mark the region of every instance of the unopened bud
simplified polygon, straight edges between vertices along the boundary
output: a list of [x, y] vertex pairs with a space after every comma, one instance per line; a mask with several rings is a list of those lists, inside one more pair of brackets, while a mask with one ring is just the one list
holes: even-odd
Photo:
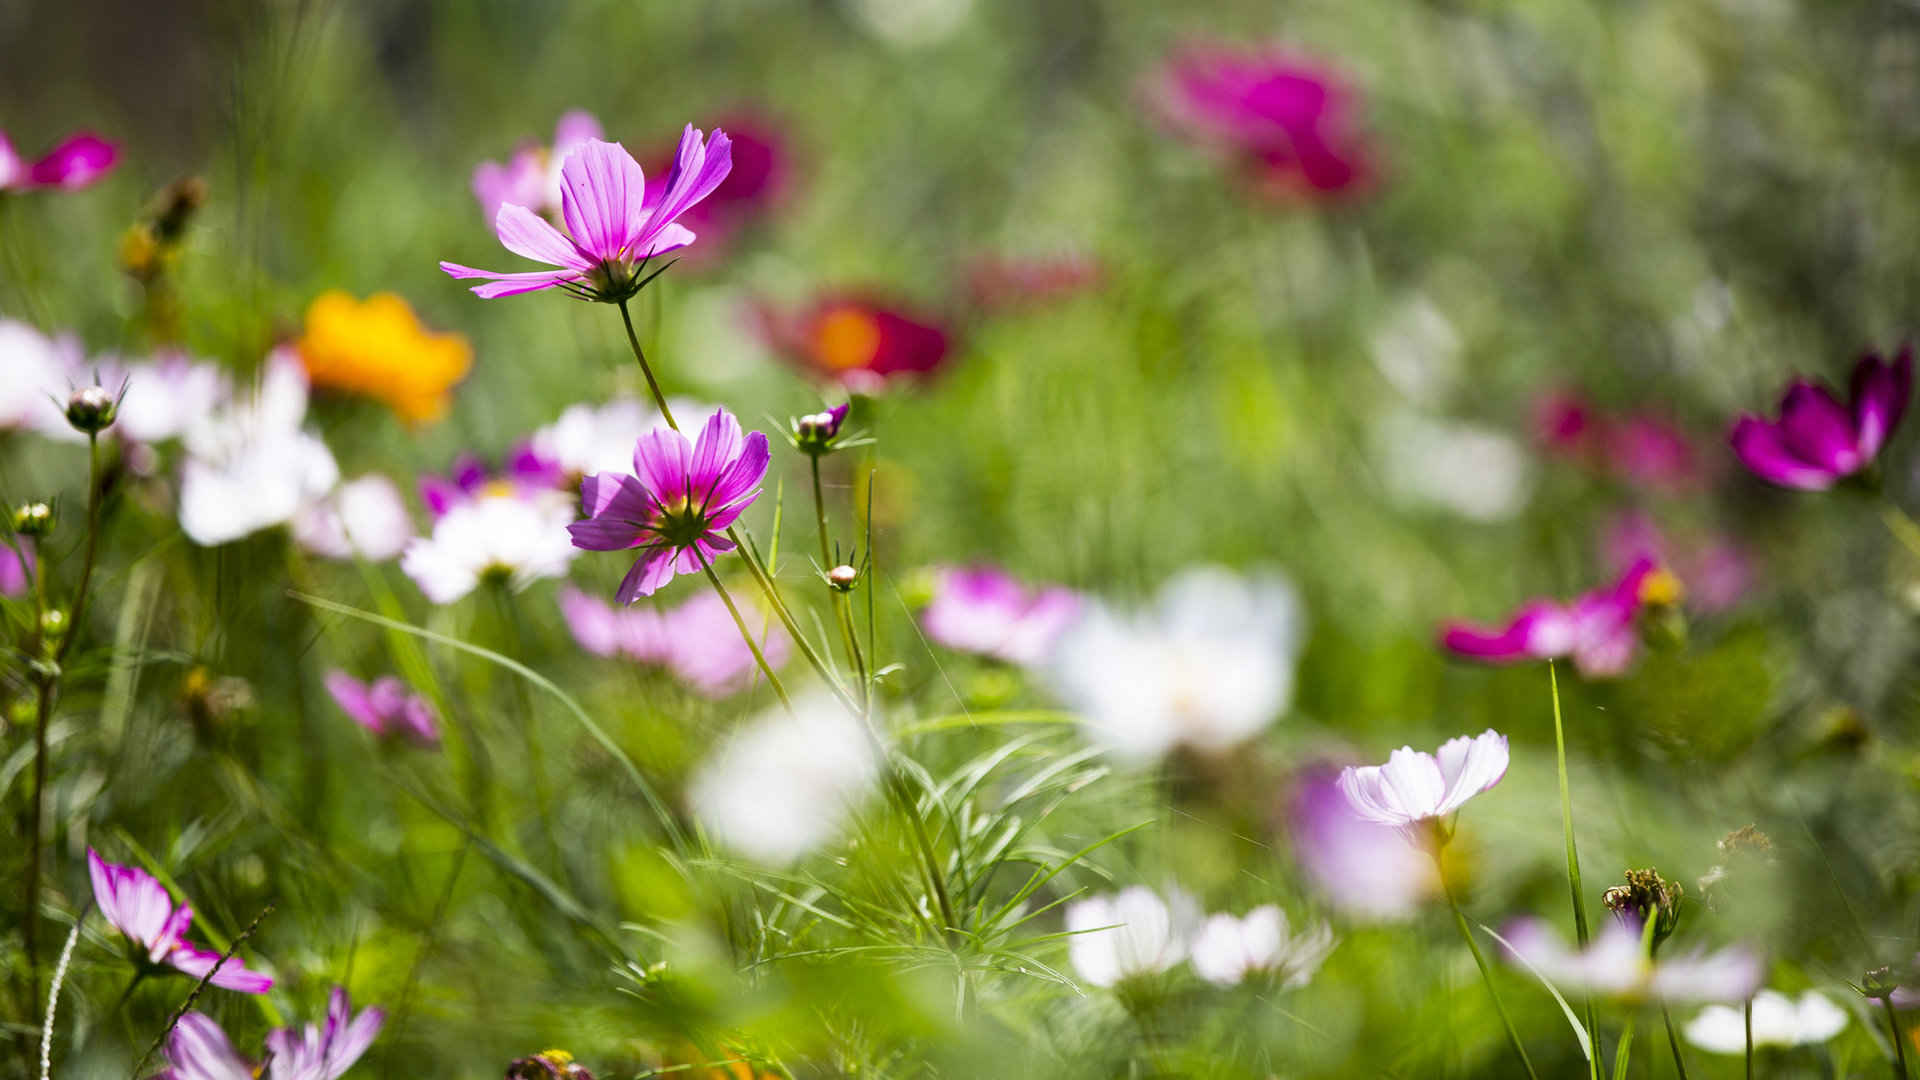
[[837, 590], [844, 592], [851, 590], [857, 582], [859, 574], [855, 568], [849, 565], [842, 564], [833, 568], [827, 572], [827, 579], [830, 585]]
[[849, 409], [848, 405], [843, 404], [834, 408], [800, 417], [792, 422], [795, 443], [803, 451], [816, 456], [831, 450], [831, 444], [839, 435]]
[[110, 426], [114, 421], [118, 405], [115, 395], [103, 387], [96, 384], [81, 387], [73, 392], [67, 405], [66, 416], [70, 424], [77, 430], [89, 435], [96, 434]]
[[47, 503], [38, 502], [20, 506], [14, 511], [13, 526], [15, 533], [26, 536], [43, 536], [51, 533], [54, 525], [54, 515], [52, 509]]
[[50, 608], [42, 613], [40, 620], [40, 630], [45, 639], [56, 640], [63, 637], [68, 627], [68, 617], [66, 612], [59, 608]]
[[1878, 999], [1890, 996], [1897, 987], [1898, 983], [1891, 968], [1887, 966], [1882, 966], [1864, 973], [1861, 989], [1869, 999]]

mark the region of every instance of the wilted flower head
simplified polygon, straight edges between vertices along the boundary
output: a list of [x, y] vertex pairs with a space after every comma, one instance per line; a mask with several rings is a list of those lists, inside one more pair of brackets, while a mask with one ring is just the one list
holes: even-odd
[[1276, 50], [1237, 51], [1215, 46], [1193, 46], [1176, 55], [1161, 72], [1154, 93], [1161, 111], [1188, 136], [1218, 144], [1235, 154], [1261, 188], [1274, 193], [1323, 197], [1359, 190], [1373, 171], [1357, 128], [1358, 97], [1344, 79], [1320, 63]]
[[587, 1069], [576, 1062], [569, 1052], [558, 1049], [550, 1049], [510, 1063], [505, 1072], [505, 1080], [594, 1080], [593, 1076]]
[[112, 169], [118, 160], [118, 146], [90, 132], [79, 132], [68, 137], [39, 159], [29, 162], [20, 157], [5, 133], [0, 131], [0, 192], [56, 188], [62, 190], [76, 190], [91, 185]]
[[403, 298], [391, 293], [378, 293], [361, 302], [342, 290], [331, 290], [318, 296], [307, 309], [304, 335], [296, 346], [313, 385], [375, 398], [408, 423], [420, 424], [443, 418], [449, 406], [451, 387], [465, 377], [472, 366], [472, 349], [461, 334], [429, 332]]
[[573, 506], [564, 493], [544, 488], [495, 487], [490, 485], [448, 506], [435, 522], [429, 536], [409, 539], [401, 557], [401, 568], [436, 605], [454, 603], [485, 581], [499, 581], [518, 591], [541, 579], [563, 577], [576, 554], [566, 532], [573, 518]]
[[766, 865], [785, 865], [833, 840], [879, 778], [880, 758], [871, 736], [838, 702], [823, 692], [797, 699], [791, 711], [779, 707], [764, 713], [730, 736], [718, 752], [699, 767], [688, 788], [688, 802], [696, 819], [724, 846]]
[[1170, 970], [1187, 957], [1189, 943], [1200, 920], [1200, 909], [1190, 896], [1175, 888], [1164, 898], [1146, 886], [1135, 885], [1109, 895], [1095, 896], [1068, 904], [1065, 914], [1071, 963], [1082, 979], [1095, 986], [1110, 987], [1132, 978], [1153, 975]]
[[1630, 664], [1638, 649], [1639, 637], [1635, 621], [1649, 590], [1671, 585], [1671, 579], [1649, 559], [1641, 557], [1611, 586], [1585, 594], [1569, 605], [1541, 599], [1528, 603], [1503, 627], [1487, 628], [1461, 622], [1446, 622], [1441, 629], [1441, 643], [1455, 654], [1492, 663], [1571, 657], [1577, 669], [1588, 678], [1619, 675]]
[[1610, 887], [1603, 894], [1603, 903], [1617, 918], [1636, 928], [1643, 927], [1648, 919], [1654, 919], [1653, 943], [1656, 947], [1676, 930], [1685, 889], [1679, 883], [1661, 877], [1655, 869], [1626, 870], [1624, 884]]
[[[1751, 1002], [1751, 1044], [1755, 1047], [1787, 1047], [1824, 1043], [1837, 1035], [1848, 1025], [1848, 1014], [1819, 991], [1807, 991], [1797, 1000], [1770, 989], [1758, 991]], [[1709, 1005], [1684, 1027], [1684, 1036], [1694, 1045], [1712, 1053], [1734, 1055], [1747, 1052], [1747, 1018], [1741, 1009], [1725, 1005]]]
[[633, 452], [634, 475], [600, 473], [585, 478], [580, 491], [588, 519], [568, 525], [575, 547], [599, 552], [642, 547], [642, 553], [620, 585], [616, 597], [623, 604], [653, 593], [678, 574], [700, 572], [701, 566], [735, 546], [723, 533], [755, 499], [771, 458], [766, 438], [760, 431], [745, 435], [733, 414], [718, 408], [693, 442], [673, 429], [656, 429], [641, 437]]
[[1243, 577], [1219, 568], [1203, 567], [1185, 570], [1164, 584], [1154, 607], [1122, 614], [1096, 603], [1058, 642], [1047, 665], [1047, 676], [1062, 698], [1079, 713], [1088, 735], [1117, 753], [1133, 759], [1155, 758], [1181, 745], [1206, 753], [1220, 753], [1255, 735], [1288, 706], [1292, 695], [1295, 661], [1304, 639], [1303, 615], [1294, 590], [1284, 577], [1269, 573]]
[[327, 494], [340, 478], [334, 458], [321, 439], [303, 429], [309, 388], [299, 361], [287, 350], [276, 350], [268, 359], [252, 395], [228, 403], [209, 420], [185, 432], [186, 457], [181, 469], [179, 517], [183, 531], [195, 542], [207, 547], [231, 542], [259, 530], [290, 522], [303, 507]]
[[565, 234], [525, 206], [506, 202], [495, 215], [495, 230], [502, 244], [514, 253], [558, 267], [554, 270], [510, 273], [479, 270], [443, 261], [440, 268], [457, 279], [488, 278], [489, 282], [472, 288], [481, 298], [493, 298], [558, 287], [583, 298], [611, 302], [627, 300], [647, 282], [640, 271], [649, 258], [690, 245], [696, 234], [675, 220], [718, 187], [730, 169], [730, 142], [718, 128], [708, 141], [690, 124], [685, 130], [663, 193], [649, 202], [643, 170], [620, 144], [589, 139], [567, 156], [563, 164], [561, 202]]
[[1340, 787], [1338, 770], [1322, 767], [1308, 770], [1300, 777], [1289, 808], [1288, 826], [1295, 858], [1329, 901], [1350, 916], [1373, 920], [1402, 919], [1412, 915], [1442, 890], [1432, 837], [1373, 821], [1358, 814]]
[[474, 168], [471, 187], [487, 221], [493, 222], [504, 204], [523, 206], [550, 219], [561, 214], [562, 187], [561, 166], [568, 156], [589, 141], [602, 139], [603, 131], [597, 119], [585, 111], [573, 110], [560, 116], [551, 146], [522, 145], [505, 165], [489, 160]]
[[411, 692], [397, 677], [388, 675], [367, 684], [340, 670], [333, 670], [325, 676], [324, 683], [330, 695], [343, 711], [374, 736], [383, 738], [403, 735], [422, 746], [435, 746], [439, 741], [436, 710], [425, 697]]
[[1779, 486], [1820, 491], [1868, 467], [1900, 423], [1910, 397], [1912, 385], [1912, 349], [1904, 345], [1890, 364], [1874, 351], [1864, 356], [1853, 370], [1850, 405], [1843, 405], [1826, 385], [1797, 379], [1783, 395], [1777, 422], [1746, 414], [1737, 419], [1730, 436], [1735, 453], [1756, 476]]
[[1443, 819], [1457, 811], [1466, 801], [1496, 785], [1505, 775], [1509, 762], [1508, 738], [1490, 729], [1477, 736], [1460, 736], [1443, 743], [1434, 755], [1404, 747], [1392, 752], [1387, 763], [1380, 766], [1349, 766], [1342, 771], [1339, 784], [1356, 814], [1379, 825], [1407, 828], [1423, 822]]
[[1582, 992], [1631, 1000], [1650, 999], [1670, 1003], [1739, 1002], [1754, 994], [1765, 971], [1757, 954], [1737, 945], [1709, 953], [1703, 950], [1651, 960], [1643, 944], [1641, 927], [1620, 921], [1604, 922], [1585, 951], [1572, 950], [1544, 920], [1526, 919], [1505, 930], [1508, 957], [1537, 972], [1564, 992]]
[[219, 1025], [199, 1011], [183, 1015], [169, 1037], [167, 1052], [172, 1080], [334, 1080], [349, 1070], [367, 1050], [385, 1022], [385, 1011], [371, 1007], [354, 1014], [346, 991], [338, 986], [331, 992], [325, 1027], [308, 1024], [301, 1028], [283, 1027], [266, 1036], [267, 1062], [257, 1067], [241, 1056]]
[[923, 628], [931, 639], [959, 651], [978, 654], [1023, 667], [1043, 662], [1059, 638], [1080, 614], [1084, 602], [1077, 592], [1061, 587], [1029, 588], [995, 566], [944, 569], [937, 577], [933, 599], [919, 616]]
[[763, 306], [758, 311], [759, 326], [768, 343], [785, 358], [814, 375], [857, 393], [878, 393], [892, 383], [929, 376], [941, 368], [949, 357], [950, 335], [931, 318], [873, 298], [847, 295], [823, 298], [799, 314], [784, 314]]
[[396, 558], [414, 536], [413, 525], [400, 491], [392, 481], [375, 473], [341, 484], [323, 498], [309, 503], [295, 516], [292, 526], [295, 539], [304, 549], [328, 558], [383, 562]]
[[1306, 985], [1336, 944], [1330, 927], [1321, 922], [1298, 933], [1292, 931], [1285, 913], [1275, 905], [1263, 905], [1238, 918], [1230, 914], [1215, 914], [1206, 919], [1191, 943], [1190, 959], [1195, 972], [1208, 981], [1221, 986], [1237, 985], [1251, 975], [1266, 975], [1288, 990]]
[[169, 967], [197, 979], [212, 975], [209, 981], [216, 986], [246, 993], [263, 993], [273, 985], [272, 977], [248, 969], [237, 956], [220, 963], [220, 954], [201, 950], [184, 939], [193, 914], [186, 904], [176, 908], [165, 886], [140, 868], [107, 863], [89, 848], [88, 863], [94, 898], [104, 917], [121, 933], [137, 953], [136, 961], [145, 971]]

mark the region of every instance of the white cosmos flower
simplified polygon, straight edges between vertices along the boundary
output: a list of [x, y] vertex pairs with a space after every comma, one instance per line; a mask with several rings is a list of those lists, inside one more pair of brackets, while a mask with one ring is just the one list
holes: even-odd
[[723, 747], [700, 767], [689, 786], [688, 799], [695, 817], [721, 845], [766, 865], [785, 865], [835, 839], [847, 818], [877, 783], [880, 761], [870, 736], [836, 699], [818, 691], [797, 700], [791, 712], [779, 707], [764, 713], [733, 734]]
[[112, 431], [134, 441], [152, 444], [179, 437], [207, 422], [231, 396], [231, 381], [225, 372], [212, 363], [194, 361], [184, 353], [167, 353], [146, 361], [116, 367], [110, 374], [103, 370], [100, 377], [110, 390], [125, 386]]
[[288, 350], [276, 350], [268, 359], [253, 395], [229, 403], [205, 422], [184, 431], [187, 456], [182, 466], [179, 517], [184, 532], [195, 542], [207, 547], [230, 542], [260, 530], [289, 522], [305, 505], [324, 496], [340, 479], [335, 460], [321, 439], [301, 429], [307, 406], [307, 378], [297, 358]]
[[1164, 898], [1146, 886], [1131, 886], [1114, 894], [1097, 896], [1068, 904], [1065, 916], [1070, 962], [1083, 979], [1094, 986], [1108, 987], [1131, 978], [1166, 972], [1187, 957], [1189, 943], [1201, 913], [1191, 896], [1175, 888]]
[[1765, 973], [1761, 957], [1738, 944], [1712, 952], [1699, 949], [1681, 954], [1664, 953], [1656, 960], [1648, 959], [1639, 929], [1609, 918], [1584, 950], [1573, 949], [1542, 920], [1529, 918], [1508, 927], [1505, 932], [1507, 957], [1515, 959], [1565, 992], [1581, 992], [1634, 1001], [1647, 999], [1675, 1003], [1737, 1002], [1753, 994]]
[[398, 556], [415, 534], [403, 497], [397, 487], [383, 475], [369, 474], [340, 485], [324, 499], [306, 505], [292, 523], [295, 538], [304, 548], [326, 557], [338, 559], [360, 558], [373, 562], [385, 562]]
[[1220, 568], [1204, 567], [1185, 570], [1162, 587], [1154, 608], [1123, 614], [1096, 603], [1061, 639], [1048, 666], [1048, 678], [1062, 698], [1079, 713], [1088, 735], [1123, 757], [1139, 760], [1157, 758], [1180, 744], [1206, 752], [1221, 752], [1255, 735], [1290, 705], [1295, 663], [1304, 638], [1302, 609], [1292, 586], [1276, 573], [1243, 577]]
[[1407, 411], [1395, 411], [1381, 418], [1375, 429], [1376, 455], [1389, 490], [1401, 502], [1444, 510], [1473, 521], [1496, 522], [1511, 519], [1523, 509], [1531, 494], [1533, 479], [1530, 455], [1521, 445], [1503, 431]]
[[64, 402], [84, 369], [84, 354], [76, 338], [68, 334], [54, 339], [25, 323], [0, 318], [0, 410], [0, 427], [30, 430], [56, 438], [83, 439], [64, 419]]
[[[564, 474], [577, 477], [606, 472], [623, 474], [632, 472], [635, 445], [641, 436], [666, 423], [656, 407], [631, 398], [619, 398], [601, 405], [579, 404], [568, 407], [554, 422], [534, 432], [529, 442], [539, 458], [556, 463]], [[674, 397], [667, 402], [677, 418], [709, 416], [714, 407]]]
[[1331, 929], [1323, 921], [1297, 934], [1291, 931], [1286, 915], [1275, 905], [1262, 905], [1240, 917], [1223, 913], [1208, 917], [1191, 944], [1191, 963], [1196, 972], [1207, 981], [1224, 986], [1236, 985], [1254, 973], [1272, 973], [1283, 988], [1291, 989], [1306, 985], [1335, 945]]
[[[1784, 994], [1771, 990], [1762, 990], [1752, 998], [1752, 1045], [1786, 1047], [1821, 1043], [1831, 1039], [1848, 1025], [1848, 1014], [1823, 994], [1810, 990], [1796, 1001]], [[1746, 1045], [1746, 1021], [1741, 1009], [1725, 1005], [1709, 1005], [1684, 1027], [1684, 1033], [1688, 1041], [1708, 1052], [1731, 1055], [1744, 1053]]]
[[1434, 755], [1404, 747], [1392, 752], [1385, 766], [1350, 766], [1342, 771], [1339, 784], [1356, 814], [1374, 823], [1405, 828], [1425, 820], [1443, 818], [1458, 810], [1466, 801], [1498, 784], [1510, 764], [1507, 737], [1490, 729], [1478, 736], [1459, 736], [1444, 743]]
[[502, 577], [517, 591], [539, 579], [564, 577], [576, 552], [566, 527], [575, 519], [573, 499], [561, 491], [484, 490], [450, 508], [435, 522], [431, 535], [407, 540], [400, 565], [432, 603], [449, 604], [463, 598], [488, 577]]

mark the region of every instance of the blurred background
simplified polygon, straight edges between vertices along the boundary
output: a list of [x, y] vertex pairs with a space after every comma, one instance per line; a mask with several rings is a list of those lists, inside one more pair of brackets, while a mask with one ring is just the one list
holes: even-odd
[[[1594, 891], [1643, 864], [1690, 883], [1715, 865], [1721, 835], [1758, 823], [1775, 857], [1737, 924], [1779, 958], [1775, 984], [1833, 988], [1916, 951], [1915, 634], [1920, 562], [1892, 539], [1871, 496], [1782, 493], [1748, 477], [1726, 447], [1736, 414], [1767, 411], [1796, 372], [1842, 384], [1861, 351], [1899, 347], [1920, 289], [1920, 6], [1858, 0], [1204, 3], [819, 0], [809, 3], [0, 3], [0, 126], [26, 156], [83, 127], [121, 144], [120, 165], [90, 190], [0, 206], [0, 315], [79, 336], [90, 354], [141, 355], [155, 346], [155, 293], [128, 272], [127, 233], [183, 177], [205, 187], [168, 279], [177, 342], [243, 376], [304, 331], [317, 296], [397, 292], [428, 328], [464, 336], [473, 361], [442, 419], [409, 424], [375, 402], [317, 384], [312, 419], [348, 475], [379, 470], [405, 487], [470, 451], [495, 460], [570, 404], [645, 393], [612, 310], [554, 296], [478, 301], [438, 261], [512, 269], [472, 188], [475, 166], [551, 140], [561, 114], [585, 109], [653, 173], [687, 122], [755, 136], [763, 182], [632, 306], [667, 392], [725, 405], [774, 437], [785, 550], [808, 552], [805, 462], [779, 444], [786, 419], [858, 391], [854, 421], [878, 443], [827, 474], [837, 514], [871, 513], [878, 649], [895, 724], [1052, 706], [1043, 687], [928, 642], [912, 620], [929, 566], [986, 561], [1127, 605], [1193, 563], [1279, 570], [1300, 590], [1309, 627], [1290, 713], [1232, 759], [1100, 774], [1045, 830], [1063, 853], [1147, 821], [1067, 877], [1077, 887], [1177, 881], [1210, 903], [1325, 909], [1292, 859], [1285, 821], [1296, 770], [1496, 727], [1513, 738], [1514, 768], [1465, 818], [1457, 848], [1478, 920], [1532, 912], [1566, 923], [1546, 672], [1464, 666], [1434, 645], [1441, 619], [1500, 620], [1525, 600], [1598, 588], [1649, 543], [1686, 583], [1685, 615], [1619, 679], [1583, 681], [1561, 668], [1583, 858]], [[202, 918], [233, 933], [272, 898], [256, 947], [282, 975], [281, 1006], [311, 1017], [332, 982], [389, 1007], [390, 1024], [357, 1075], [491, 1076], [532, 1051], [565, 1046], [604, 1079], [691, 1061], [677, 1039], [694, 1017], [773, 1050], [796, 1075], [1513, 1075], [1497, 1023], [1443, 912], [1383, 926], [1352, 924], [1320, 977], [1288, 997], [1170, 1005], [1163, 1030], [1139, 1030], [1113, 1004], [991, 964], [960, 1007], [938, 960], [876, 966], [851, 955], [746, 967], [672, 935], [752, 915], [754, 888], [670, 868], [620, 772], [555, 701], [497, 669], [292, 601], [294, 587], [508, 653], [565, 686], [669, 792], [764, 691], [718, 701], [574, 646], [550, 585], [435, 609], [396, 570], [306, 561], [273, 536], [202, 549], [180, 537], [161, 501], [130, 509], [107, 536], [95, 641], [136, 644], [137, 664], [96, 655], [67, 699], [50, 886], [82, 905], [89, 843], [176, 867]], [[1330, 163], [1266, 158], [1181, 114], [1169, 68], [1205, 49], [1291, 57], [1326, 97]], [[325, 698], [324, 669], [430, 665], [498, 770], [532, 769], [442, 813], [475, 769], [372, 751]], [[155, 990], [116, 1010], [118, 965], [90, 935], [74, 969], [85, 1048], [57, 1076], [123, 1075], [175, 1000]], [[15, 434], [0, 442], [0, 493], [84, 499], [84, 455]], [[1556, 1005], [1525, 975], [1503, 974], [1503, 991], [1547, 1076], [1583, 1069]], [[1863, 1012], [1839, 1042], [1779, 1056], [1770, 1076], [1880, 1073], [1886, 1045]], [[868, 384], [844, 375], [882, 311], [940, 339]], [[912, 748], [936, 776], [1000, 745], [1001, 734], [969, 732]], [[1882, 457], [1886, 499], [1920, 505], [1906, 438]], [[14, 716], [2, 784], [22, 804], [30, 720]], [[230, 995], [213, 1013], [254, 1044], [273, 1019]], [[36, 1010], [9, 1025], [1, 1075], [23, 1075]], [[609, 597], [625, 560], [579, 559], [573, 580]], [[1080, 750], [1064, 730], [1024, 748], [1038, 772]], [[664, 988], [647, 970], [667, 955], [692, 974]], [[1697, 1056], [1690, 1074], [1736, 1076], [1737, 1060]], [[769, 533], [774, 499], [747, 519]], [[804, 553], [781, 576], [806, 584]]]

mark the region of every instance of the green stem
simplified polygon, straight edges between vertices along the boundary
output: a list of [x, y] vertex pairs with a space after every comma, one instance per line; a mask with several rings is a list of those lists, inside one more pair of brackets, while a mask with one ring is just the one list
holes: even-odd
[[761, 649], [753, 634], [741, 615], [730, 595], [714, 571], [703, 551], [697, 545], [692, 548], [706, 576], [724, 603], [744, 641], [775, 694], [788, 710], [792, 710], [792, 701]]
[[831, 570], [835, 564], [830, 552], [828, 528], [820, 471], [820, 455], [810, 454], [812, 489], [819, 539], [822, 573]]
[[1672, 1021], [1670, 1012], [1664, 1003], [1661, 1008], [1662, 1016], [1671, 1051], [1679, 1080], [1686, 1080], [1687, 1074], [1677, 1033]]
[[[1573, 823], [1562, 711], [1557, 685], [1557, 669], [1550, 659], [1548, 663], [1554, 724], [1557, 775], [1562, 816], [1564, 845], [1574, 916], [1577, 942], [1583, 949], [1589, 942], [1589, 933]], [[1594, 1045], [1589, 1064], [1590, 1080], [1599, 1080], [1601, 1065], [1596, 1010], [1590, 994], [1584, 1001], [1585, 1020]]]
[[1627, 1067], [1630, 1060], [1630, 1050], [1634, 1033], [1635, 1019], [1630, 1016], [1617, 1044], [1612, 1073], [1612, 1080], [1625, 1080]]
[[1745, 1073], [1746, 1080], [1753, 1080], [1754, 1072], [1754, 1048], [1752, 1034], [1752, 999], [1750, 998], [1744, 1003], [1743, 1012]]
[[1443, 867], [1438, 867], [1439, 859], [1435, 860], [1440, 873], [1443, 890], [1460, 934], [1471, 952], [1498, 1015], [1505, 1029], [1514, 1050], [1521, 1060], [1529, 1077], [1538, 1080], [1538, 1076], [1496, 989], [1488, 963], [1473, 937], [1448, 881]]
[[1909, 1073], [1904, 1046], [1905, 1039], [1891, 1002], [1891, 994], [1881, 998], [1889, 1026], [1889, 1032], [1895, 1051], [1895, 1071], [1900, 1080], [1907, 1080]]
[[635, 331], [628, 308], [627, 301], [623, 299], [618, 304], [629, 343], [647, 382], [649, 389], [662, 416], [671, 429], [678, 432], [680, 429], [668, 405], [667, 400], [651, 369]]

